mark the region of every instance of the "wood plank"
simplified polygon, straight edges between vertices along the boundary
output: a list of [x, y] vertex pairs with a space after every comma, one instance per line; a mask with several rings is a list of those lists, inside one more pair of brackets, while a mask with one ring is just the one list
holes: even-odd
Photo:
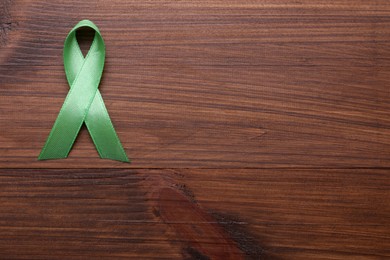
[[215, 217], [245, 252], [250, 255], [260, 251], [265, 258], [278, 259], [382, 259], [390, 257], [390, 207], [388, 202], [390, 198], [388, 170], [279, 170], [219, 169], [214, 171], [194, 170], [184, 170], [177, 173], [184, 181], [186, 190], [199, 205]]
[[81, 259], [98, 257], [104, 259], [120, 258], [153, 259], [242, 259], [384, 259], [390, 256], [389, 185], [388, 170], [295, 170], [215, 169], [149, 170], [91, 169], [87, 170], [51, 169], [12, 169], [0, 171], [0, 250], [4, 259], [60, 259], [64, 258]]
[[155, 222], [152, 214], [148, 211], [145, 199], [138, 186], [141, 177], [130, 172], [97, 170], [93, 171], [83, 170], [70, 171], [66, 170], [16, 170], [14, 171], [2, 171], [0, 178], [1, 193], [0, 200], [1, 207], [0, 220], [0, 250], [3, 258], [10, 259], [81, 259], [98, 257], [103, 259], [114, 258], [118, 259], [131, 257], [139, 259], [160, 256], [166, 259], [180, 259], [180, 255], [164, 236], [167, 228]]
[[[59, 1], [2, 1], [0, 70], [0, 167], [50, 168], [65, 167], [117, 167], [154, 168], [231, 167], [235, 168], [312, 167], [330, 168], [361, 167], [390, 167], [390, 72], [390, 17], [390, 6], [387, 1], [302, 1], [292, 3], [288, 1], [123, 1]], [[100, 89], [118, 133], [133, 164], [127, 165], [99, 159], [91, 141], [84, 128], [68, 160], [64, 161], [38, 162], [36, 159], [58, 113], [68, 89], [62, 66], [62, 43], [69, 29], [81, 18], [90, 18], [100, 27], [107, 46], [107, 59], [104, 77]]]
[[[383, 259], [390, 258], [390, 181], [389, 177], [390, 161], [390, 5], [388, 1], [310, 0], [293, 1], [277, 0], [138, 1], [134, 0], [92, 1], [5, 0], [0, 3], [0, 258], [13, 259], [113, 259]], [[83, 128], [68, 159], [42, 162], [36, 160], [61, 106], [68, 89], [62, 65], [62, 47], [65, 36], [78, 20], [92, 19], [101, 30], [107, 46], [106, 66], [100, 89], [118, 133], [129, 156], [134, 162], [130, 165], [99, 159], [87, 131]], [[85, 32], [80, 38], [83, 48], [88, 48], [90, 36]]]

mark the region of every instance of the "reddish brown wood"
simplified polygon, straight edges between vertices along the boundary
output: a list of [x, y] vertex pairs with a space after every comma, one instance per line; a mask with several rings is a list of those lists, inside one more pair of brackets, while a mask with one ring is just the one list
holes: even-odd
[[390, 257], [389, 245], [390, 241], [390, 207], [388, 202], [390, 198], [390, 191], [389, 170], [354, 169], [336, 170], [240, 170], [233, 169], [229, 170], [187, 170], [179, 172], [184, 174], [180, 177], [194, 196], [194, 200], [220, 221], [231, 236], [248, 254], [255, 252], [262, 252], [261, 256], [273, 259], [344, 259], [348, 258], [377, 259]]
[[[390, 259], [390, 193], [390, 5], [388, 1], [310, 0], [293, 1], [279, 0], [111, 1], [1, 0], [0, 8], [0, 258], [13, 259], [229, 259]], [[81, 132], [68, 159], [40, 162], [37, 158], [69, 89], [62, 66], [62, 46], [67, 33], [80, 19], [91, 19], [99, 26], [107, 46], [106, 66], [100, 89], [113, 122], [132, 163], [126, 164], [100, 159], [85, 128]], [[84, 31], [79, 35], [83, 50], [88, 48], [90, 34]]]
[[177, 172], [165, 171], [157, 170], [159, 171], [140, 171], [146, 178], [142, 181], [142, 185], [147, 192], [146, 196], [150, 202], [149, 206], [152, 208], [153, 215], [170, 228], [171, 234], [167, 235], [167, 239], [171, 239], [180, 245], [183, 258], [187, 259], [246, 259], [248, 255], [252, 257], [258, 257], [262, 256], [261, 250], [255, 254], [248, 254], [239, 248], [239, 245], [231, 238], [229, 233], [225, 230], [219, 221], [199, 206], [194, 199], [194, 194], [187, 187], [184, 183], [177, 179]]
[[[60, 1], [4, 1], [8, 7], [3, 12], [0, 75], [0, 167], [54, 168], [63, 167], [132, 167], [136, 168], [227, 167], [241, 168], [250, 167], [320, 167], [324, 168], [363, 167], [390, 167], [390, 98], [389, 89], [390, 31], [389, 4], [385, 1], [304, 1], [293, 3], [286, 1], [157, 1], [148, 2], [138, 1]], [[107, 46], [106, 68], [100, 89], [118, 133], [133, 164], [127, 165], [99, 159], [85, 128], [67, 161], [37, 162], [37, 158], [68, 91], [62, 64], [62, 44], [67, 33], [81, 18], [89, 18], [99, 26]]]
[[156, 212], [162, 218], [163, 222], [172, 227], [177, 232], [177, 237], [182, 239], [189, 245], [185, 249], [186, 253], [194, 257], [216, 259], [244, 259], [244, 253], [239, 250], [232, 239], [228, 237], [228, 236], [218, 224], [216, 220], [197, 207], [181, 193], [170, 188], [162, 188], [159, 192], [157, 211]]
[[0, 176], [0, 250], [4, 259], [60, 259], [111, 258], [208, 259], [220, 259], [230, 257], [237, 260], [242, 255], [250, 259], [384, 259], [390, 257], [389, 244], [390, 225], [389, 188], [388, 170], [257, 170], [253, 169], [239, 170], [160, 170], [34, 170], [21, 169], [17, 170], [2, 170]]

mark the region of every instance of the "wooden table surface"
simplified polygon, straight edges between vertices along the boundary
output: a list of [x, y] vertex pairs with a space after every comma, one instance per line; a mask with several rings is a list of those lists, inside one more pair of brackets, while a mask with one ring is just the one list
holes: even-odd
[[[344, 259], [390, 259], [390, 2], [385, 0], [366, 1], [360, 0], [242, 0], [148, 1], [124, 0], [98, 1], [0, 0], [0, 259]], [[67, 160], [37, 161], [37, 157], [48, 135], [68, 91], [62, 60], [63, 42], [69, 30], [81, 19], [91, 19], [99, 27], [106, 44], [106, 65], [100, 89], [117, 132], [132, 163], [126, 164], [99, 158], [87, 130], [84, 126]], [[79, 32], [80, 44], [85, 50], [90, 43], [90, 31]]]

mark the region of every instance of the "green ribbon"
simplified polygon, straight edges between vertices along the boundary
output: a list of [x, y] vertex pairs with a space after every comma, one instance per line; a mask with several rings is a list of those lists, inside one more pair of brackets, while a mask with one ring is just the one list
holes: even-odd
[[[70, 89], [47, 140], [37, 160], [58, 159], [67, 157], [78, 134], [84, 121], [101, 158], [110, 159], [125, 162], [129, 162], [125, 152], [115, 131], [104, 103], [101, 95], [98, 89], [103, 70], [105, 58], [105, 45], [99, 30], [95, 24], [88, 20], [83, 20], [78, 23], [69, 33], [65, 41], [63, 53], [65, 72]], [[91, 46], [88, 53], [85, 58], [82, 53], [76, 38], [76, 30], [82, 27], [87, 27], [91, 28], [96, 32]]]

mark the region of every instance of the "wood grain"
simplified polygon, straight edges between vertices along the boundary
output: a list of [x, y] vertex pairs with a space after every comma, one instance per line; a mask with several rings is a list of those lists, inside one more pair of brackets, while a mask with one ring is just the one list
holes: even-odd
[[68, 91], [62, 64], [62, 44], [67, 32], [79, 19], [90, 18], [100, 27], [107, 46], [107, 59], [104, 77], [100, 89], [118, 133], [133, 164], [125, 166], [115, 162], [100, 160], [85, 128], [65, 167], [133, 167], [137, 168], [224, 167], [234, 168], [251, 167], [390, 167], [390, 119], [389, 64], [390, 6], [384, 1], [367, 2], [331, 1], [303, 1], [291, 4], [286, 1], [200, 1], [184, 2], [166, 1], [144, 2], [137, 1], [83, 2], [16, 1], [8, 4], [9, 8], [7, 33], [2, 36], [6, 44], [2, 46], [3, 60], [0, 66], [0, 108], [1, 112], [0, 167], [64, 167], [64, 161], [37, 162], [36, 158], [50, 130]]
[[389, 246], [390, 236], [389, 178], [387, 170], [253, 170], [106, 170], [3, 170], [0, 177], [0, 250], [4, 259], [83, 259], [87, 258], [180, 259], [289, 259], [384, 259], [390, 256]]
[[[331, 0], [206, 0], [184, 1], [159, 0], [147, 1], [123, 0], [99, 1], [0, 0], [0, 259], [340, 259], [390, 259], [390, 60], [390, 2], [383, 0], [367, 1]], [[98, 25], [105, 41], [107, 50], [105, 69], [100, 89], [114, 125], [132, 164], [127, 164], [100, 159], [84, 126], [68, 159], [39, 162], [37, 158], [68, 91], [62, 63], [63, 42], [69, 30], [81, 19], [90, 19]], [[89, 31], [79, 33], [80, 45], [87, 50], [91, 37]]]

